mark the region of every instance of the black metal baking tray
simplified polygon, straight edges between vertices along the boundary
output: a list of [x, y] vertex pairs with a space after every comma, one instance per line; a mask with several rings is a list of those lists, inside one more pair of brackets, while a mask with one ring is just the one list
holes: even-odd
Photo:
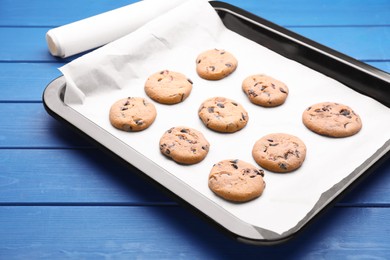
[[[125, 160], [121, 154], [126, 148], [120, 143], [108, 136], [95, 124], [76, 112], [64, 103], [64, 94], [66, 90], [66, 83], [64, 77], [60, 77], [49, 83], [43, 94], [44, 107], [51, 116], [67, 124], [100, 146], [132, 167], [134, 172], [134, 166], [142, 171], [138, 171], [160, 186], [207, 218], [240, 241], [261, 245], [268, 245], [284, 242], [295, 236], [332, 205], [343, 195], [371, 173], [378, 165], [390, 158], [390, 141], [386, 142], [381, 148], [358, 169], [323, 194], [314, 207], [298, 225], [283, 234], [278, 234], [272, 231], [250, 225], [232, 217], [226, 216], [222, 209], [217, 207], [202, 197], [196, 198], [196, 204], [191, 197], [182, 196], [183, 192], [190, 193], [186, 188], [175, 180], [163, 179], [143, 173], [149, 168], [147, 158], [142, 158], [137, 161]], [[239, 8], [223, 2], [213, 1], [211, 4], [227, 28], [285, 57], [296, 61], [310, 68], [328, 76], [340, 82], [356, 91], [372, 98], [390, 108], [390, 75], [377, 69], [308, 39]], [[140, 157], [135, 150], [134, 157]]]

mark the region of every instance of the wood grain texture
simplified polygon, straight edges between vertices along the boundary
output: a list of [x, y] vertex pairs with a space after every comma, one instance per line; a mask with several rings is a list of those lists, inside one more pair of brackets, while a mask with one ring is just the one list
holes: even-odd
[[1, 233], [0, 255], [6, 259], [120, 259], [287, 259], [319, 259], [351, 259], [356, 257], [362, 259], [387, 259], [390, 254], [387, 237], [389, 229], [381, 224], [390, 222], [390, 210], [386, 208], [335, 208], [288, 243], [271, 247], [257, 247], [236, 242], [205, 221], [185, 209], [173, 206], [165, 207], [57, 207], [53, 206], [25, 207], [6, 207], [0, 207], [0, 219]]

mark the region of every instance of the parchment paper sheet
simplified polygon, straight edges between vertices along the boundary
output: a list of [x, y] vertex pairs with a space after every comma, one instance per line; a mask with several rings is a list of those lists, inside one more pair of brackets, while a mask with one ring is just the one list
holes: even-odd
[[[360, 94], [332, 79], [273, 52], [225, 28], [215, 11], [206, 1], [190, 0], [164, 14], [132, 33], [60, 68], [67, 80], [65, 103], [104, 129], [159, 165], [187, 185], [196, 189], [200, 196], [205, 196], [222, 207], [228, 212], [248, 223], [280, 234], [294, 227], [311, 210], [322, 194], [351, 173], [378, 150], [390, 137], [390, 110], [376, 101]], [[272, 132], [282, 132], [296, 135], [304, 141], [307, 147], [307, 157], [302, 167], [297, 171], [286, 174], [279, 174], [266, 171], [265, 178], [267, 186], [262, 196], [250, 202], [239, 204], [227, 202], [214, 195], [207, 186], [208, 175], [213, 164], [224, 159], [239, 159], [256, 164], [251, 155], [252, 146], [261, 137]], [[122, 132], [112, 127], [108, 119], [108, 114], [111, 104], [121, 98], [131, 96], [147, 97], [144, 91], [144, 83], [149, 75], [164, 69], [182, 72], [194, 82], [192, 93], [183, 103], [172, 105], [164, 105], [154, 102], [158, 113], [156, 120], [151, 127], [144, 131], [135, 133]], [[329, 138], [318, 135], [306, 129], [301, 120], [303, 111], [312, 104], [325, 101], [331, 101], [349, 105], [362, 117], [363, 128], [357, 135], [346, 138]], [[179, 165], [163, 156], [159, 150], [159, 138], [170, 127], [179, 125], [189, 126], [202, 131], [211, 144], [210, 151], [205, 160], [198, 164], [190, 166]], [[242, 104], [249, 113], [249, 124], [241, 131], [231, 134], [221, 134], [207, 129], [198, 118], [197, 111], [201, 103], [206, 99], [214, 96], [222, 96], [233, 99]], [[290, 93], [285, 104], [275, 108], [264, 108], [251, 104], [241, 89], [241, 84], [244, 78], [255, 73], [264, 73], [281, 80], [289, 86]], [[237, 70], [230, 76], [220, 81], [207, 81], [200, 78], [195, 72], [195, 59], [200, 52], [214, 48], [226, 49], [234, 54], [239, 62]]]

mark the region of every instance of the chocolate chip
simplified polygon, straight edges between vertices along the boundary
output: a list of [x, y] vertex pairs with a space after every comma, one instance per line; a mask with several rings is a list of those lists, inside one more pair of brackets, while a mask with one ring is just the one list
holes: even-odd
[[169, 155], [170, 154], [170, 150], [168, 148], [167, 150], [166, 148], [165, 153]]
[[238, 104], [234, 102], [230, 102], [235, 106], [238, 106]]
[[197, 62], [197, 64], [201, 63], [201, 59], [198, 59]]
[[259, 175], [263, 177], [264, 177], [264, 171], [262, 170], [255, 170], [253, 171], [257, 174], [255, 175]]
[[267, 139], [268, 142], [273, 142], [275, 141], [271, 139]]
[[129, 110], [128, 109], [128, 107], [121, 107], [121, 111]]
[[254, 92], [256, 91], [250, 90], [248, 91], [248, 95], [250, 95], [254, 97], [255, 97], [259, 96]]
[[135, 120], [136, 125], [138, 125], [138, 126], [143, 124], [143, 120], [141, 119], [137, 120]]
[[188, 130], [186, 129], [181, 129], [180, 132], [183, 133], [188, 133]]
[[340, 112], [340, 114], [349, 118], [351, 118], [350, 113], [350, 111], [346, 109], [342, 109]]
[[233, 66], [232, 64], [228, 63], [226, 63], [225, 66], [229, 68]]
[[188, 78], [187, 77], [187, 81], [191, 84], [193, 84], [192, 80]]
[[287, 94], [287, 93], [283, 88], [279, 88], [280, 92]]
[[283, 163], [279, 163], [279, 167], [284, 170], [287, 170], [287, 166]]
[[208, 69], [209, 67], [211, 71], [215, 71], [215, 66], [209, 66]]
[[224, 108], [225, 107], [223, 103], [217, 103], [216, 105], [221, 108]]
[[234, 159], [236, 160], [232, 160], [229, 162], [236, 164], [238, 161], [238, 159]]
[[131, 131], [132, 129], [132, 128], [129, 124], [125, 124], [124, 126], [123, 124], [123, 129], [126, 131]]
[[214, 107], [208, 107], [207, 109], [209, 113], [214, 113]]
[[246, 116], [244, 113], [241, 113], [242, 119], [245, 120], [246, 120], [247, 117]]
[[238, 169], [238, 168], [237, 164], [234, 163], [230, 165], [232, 166], [232, 167], [236, 169]]

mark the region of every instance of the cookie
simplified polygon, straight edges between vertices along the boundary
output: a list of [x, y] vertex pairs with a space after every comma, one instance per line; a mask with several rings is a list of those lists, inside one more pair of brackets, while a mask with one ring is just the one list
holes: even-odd
[[194, 129], [187, 127], [180, 126], [178, 127], [173, 127], [166, 131], [163, 135], [160, 140], [160, 149], [161, 153], [179, 163], [184, 164], [193, 164], [197, 163], [201, 161], [205, 158], [208, 153], [210, 145], [202, 133]]
[[192, 88], [193, 82], [184, 75], [184, 74], [167, 70], [163, 70], [156, 73], [152, 75], [146, 80], [145, 84], [144, 89], [146, 93], [150, 98], [159, 103], [166, 104], [175, 104], [179, 103], [183, 101], [190, 95]]
[[247, 162], [236, 159], [234, 160], [223, 160], [213, 166], [209, 174], [208, 183], [209, 188], [217, 195], [227, 200], [235, 202], [245, 202], [258, 197], [262, 194], [265, 187], [265, 182], [263, 179], [264, 175], [264, 171]]
[[323, 102], [311, 106], [304, 111], [302, 117], [303, 124], [309, 129], [314, 132], [321, 135], [332, 137], [346, 137], [351, 136], [357, 133], [361, 130], [362, 126], [362, 122], [360, 117], [349, 107], [345, 105], [331, 102]]
[[231, 133], [235, 132], [245, 127], [249, 119], [248, 114], [243, 106], [233, 100], [227, 98], [221, 97], [214, 97], [207, 100], [203, 102], [198, 110], [198, 114], [203, 123], [209, 128], [213, 130], [218, 132]]
[[305, 159], [306, 155], [306, 147], [304, 143], [298, 137], [291, 135], [283, 133], [274, 133], [265, 136], [258, 140], [254, 145], [252, 151], [252, 155], [254, 159], [259, 165], [265, 169], [275, 172], [283, 173], [290, 172], [299, 168], [303, 163]]
[[129, 97], [116, 101], [111, 107], [109, 113], [109, 119], [111, 124], [116, 128], [125, 131], [131, 132], [140, 131], [145, 129], [149, 127], [154, 121], [156, 117], [157, 113], [154, 105], [143, 98], [139, 97]]
[[258, 105], [265, 107], [273, 107], [278, 106], [284, 103], [288, 95], [289, 91], [288, 87], [282, 82], [266, 75], [258, 74], [247, 77], [242, 83], [242, 88], [245, 93], [251, 102]]
[[196, 70], [199, 76], [204, 79], [211, 80], [219, 80], [226, 77], [235, 71], [237, 67], [238, 63], [237, 59], [230, 53], [224, 50], [213, 49], [205, 51], [198, 55], [196, 59]]

